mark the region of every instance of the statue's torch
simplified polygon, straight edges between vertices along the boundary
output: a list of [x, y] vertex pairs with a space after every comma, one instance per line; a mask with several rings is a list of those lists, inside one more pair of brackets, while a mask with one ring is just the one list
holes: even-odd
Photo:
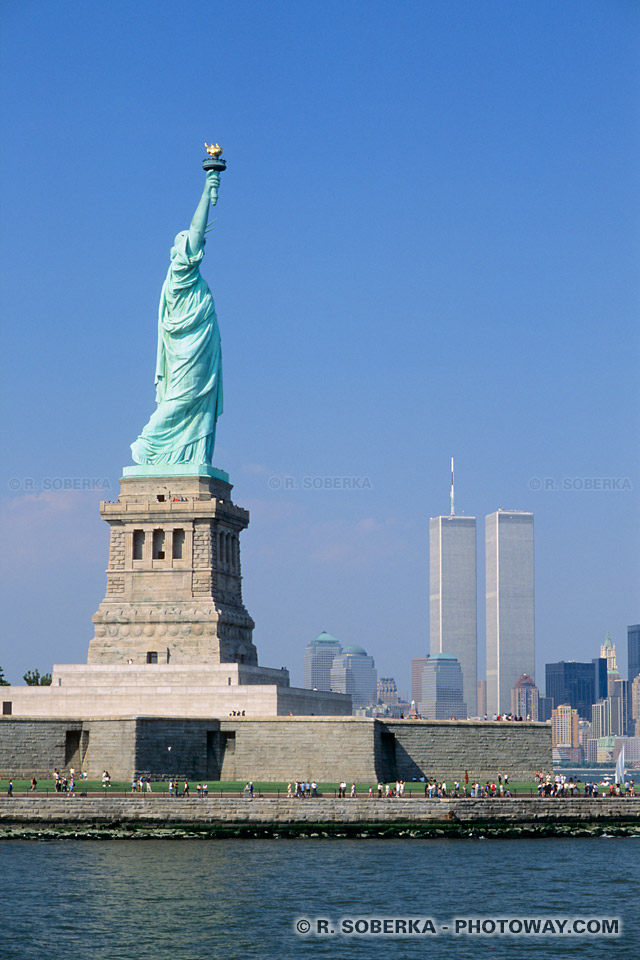
[[217, 144], [207, 145], [205, 141], [205, 146], [208, 155], [203, 162], [203, 168], [208, 175], [211, 171], [215, 172], [215, 177], [208, 178], [211, 183], [211, 202], [214, 206], [217, 203], [218, 189], [220, 181], [220, 173], [226, 169], [226, 162], [221, 156], [223, 149]]

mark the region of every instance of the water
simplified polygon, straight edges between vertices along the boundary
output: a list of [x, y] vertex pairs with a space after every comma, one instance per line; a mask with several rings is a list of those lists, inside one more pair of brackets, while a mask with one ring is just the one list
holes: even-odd
[[[596, 768], [591, 769], [569, 768], [558, 768], [554, 769], [554, 774], [562, 774], [568, 779], [579, 779], [583, 782], [592, 781], [599, 782], [606, 776], [613, 780], [615, 773], [615, 766], [610, 768], [604, 768], [600, 769]], [[640, 779], [640, 770], [636, 772], [626, 769], [626, 779]]]
[[[45, 960], [60, 956], [83, 960], [182, 960], [213, 957], [288, 960], [293, 957], [370, 958], [444, 957], [461, 960], [488, 956], [499, 960], [554, 956], [594, 960], [610, 953], [622, 958], [640, 957], [640, 838], [487, 840], [201, 840], [1, 842], [0, 957], [4, 960]], [[454, 916], [622, 916], [625, 926], [620, 939], [573, 937], [554, 938], [429, 936], [410, 940], [382, 938], [301, 938], [293, 932], [294, 919], [301, 917], [338, 919], [348, 915], [429, 916], [444, 924]]]

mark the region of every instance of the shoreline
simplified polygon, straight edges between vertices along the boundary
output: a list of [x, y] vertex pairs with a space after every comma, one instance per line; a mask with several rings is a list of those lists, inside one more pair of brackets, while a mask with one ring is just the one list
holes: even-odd
[[351, 799], [291, 800], [268, 798], [248, 800], [232, 798], [198, 800], [138, 796], [117, 798], [57, 796], [53, 797], [0, 798], [0, 839], [161, 839], [292, 838], [308, 839], [355, 838], [484, 838], [614, 836], [640, 836], [640, 797], [592, 798], [412, 799]]

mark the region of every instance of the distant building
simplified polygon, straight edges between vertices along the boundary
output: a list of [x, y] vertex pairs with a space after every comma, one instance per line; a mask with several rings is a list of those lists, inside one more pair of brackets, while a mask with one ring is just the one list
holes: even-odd
[[598, 762], [597, 757], [598, 740], [594, 738], [589, 738], [584, 742], [583, 751], [584, 758], [587, 762], [592, 763]]
[[464, 699], [472, 715], [476, 715], [477, 649], [476, 521], [474, 517], [449, 515], [430, 518], [430, 654], [447, 653], [456, 657], [462, 670]]
[[477, 680], [477, 715], [481, 717], [487, 715], [487, 685], [486, 680]]
[[424, 666], [428, 660], [428, 656], [423, 658], [414, 658], [411, 660], [412, 670], [411, 668], [412, 686], [411, 699], [415, 702], [416, 706], [422, 698], [422, 674]]
[[613, 762], [613, 757], [615, 746], [615, 737], [613, 735], [597, 739], [597, 763]]
[[539, 691], [532, 677], [524, 673], [517, 681], [511, 692], [511, 713], [516, 716], [535, 721], [539, 721], [538, 713]]
[[601, 658], [606, 658], [607, 662], [608, 692], [608, 696], [613, 693], [613, 684], [620, 676], [617, 665], [615, 643], [614, 645], [609, 634], [607, 632], [605, 640], [600, 649], [600, 654]]
[[600, 646], [600, 656], [607, 659], [607, 668], [608, 672], [618, 672], [616, 657], [616, 650], [609, 633], [607, 633], [604, 643]]
[[640, 675], [640, 624], [632, 625], [627, 627], [628, 649], [628, 679], [631, 685], [636, 677]]
[[468, 717], [467, 706], [463, 699], [463, 682], [462, 671], [459, 661], [452, 654], [442, 653], [434, 653], [429, 659], [423, 670], [422, 691], [422, 699], [419, 705], [419, 712], [422, 717], [429, 719], [464, 719]]
[[385, 717], [398, 718], [408, 716], [411, 708], [410, 704], [399, 696], [395, 679], [393, 678], [381, 678], [377, 684], [377, 704], [367, 713], [375, 717]]
[[609, 699], [612, 701], [611, 713], [612, 717], [612, 733], [621, 736], [628, 736], [630, 732], [631, 722], [629, 686], [629, 680], [617, 678], [612, 682], [612, 693]]
[[539, 722], [546, 722], [551, 720], [553, 705], [553, 701], [551, 698], [544, 696], [539, 696], [538, 703], [538, 718]]
[[341, 653], [334, 657], [331, 669], [331, 691], [345, 693], [351, 695], [354, 710], [367, 707], [375, 704], [377, 699], [377, 674], [373, 657], [369, 656], [363, 648], [355, 644], [344, 647]]
[[394, 678], [380, 678], [377, 683], [377, 699], [378, 703], [383, 703], [392, 706], [397, 705], [399, 700], [396, 682]]
[[546, 696], [552, 698], [554, 707], [563, 704], [568, 704], [578, 711], [579, 716], [584, 719], [590, 719], [591, 711], [591, 706], [596, 700], [595, 692], [598, 667], [592, 662], [561, 661], [557, 663], [550, 663], [545, 665], [546, 685]]
[[631, 711], [633, 720], [635, 724], [634, 736], [640, 737], [640, 674], [634, 680], [631, 686]]
[[323, 631], [306, 646], [304, 661], [304, 687], [308, 689], [331, 692], [331, 669], [335, 656], [341, 653], [341, 644], [336, 638]]
[[552, 745], [554, 757], [575, 762], [580, 761], [579, 730], [579, 719], [578, 712], [568, 704], [562, 704], [552, 710]]
[[611, 701], [607, 698], [600, 700], [592, 705], [591, 730], [593, 738], [597, 740], [611, 735]]
[[517, 679], [524, 673], [535, 678], [534, 659], [534, 538], [533, 513], [500, 510], [486, 517], [486, 641], [487, 711], [489, 715], [510, 711], [510, 693]]
[[[634, 767], [640, 759], [640, 739], [635, 737], [620, 737], [616, 736], [614, 742], [614, 749], [613, 760], [617, 761], [621, 749], [624, 745], [625, 755], [625, 764], [634, 763]], [[634, 777], [634, 773], [631, 773], [631, 777]], [[637, 770], [635, 776], [637, 780]]]
[[592, 658], [592, 663], [594, 666], [595, 685], [594, 690], [593, 703], [608, 696], [608, 687], [607, 664], [606, 658]]
[[593, 737], [591, 722], [584, 720], [579, 720], [578, 727], [578, 738], [580, 750], [580, 759], [587, 759], [587, 744]]

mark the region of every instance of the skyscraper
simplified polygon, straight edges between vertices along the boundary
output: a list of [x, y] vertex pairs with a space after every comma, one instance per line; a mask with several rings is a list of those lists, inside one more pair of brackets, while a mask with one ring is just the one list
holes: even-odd
[[607, 665], [606, 658], [592, 658], [592, 664], [594, 665], [595, 677], [595, 683], [593, 703], [608, 696], [608, 688]]
[[475, 518], [451, 515], [430, 518], [430, 654], [448, 653], [457, 659], [462, 670], [463, 684], [463, 698], [471, 717], [477, 714], [477, 666], [476, 527]]
[[631, 685], [631, 711], [635, 726], [635, 729], [632, 728], [632, 732], [636, 737], [640, 737], [640, 673], [634, 680]]
[[605, 641], [600, 648], [600, 658], [606, 658], [607, 664], [608, 694], [610, 697], [613, 693], [613, 687], [615, 682], [620, 676], [617, 665], [615, 644], [612, 641], [608, 632]]
[[590, 663], [572, 661], [545, 664], [546, 696], [552, 698], [554, 707], [563, 704], [567, 704], [576, 709], [581, 719], [589, 720], [591, 716], [591, 706], [599, 699], [600, 695], [606, 696], [606, 685], [603, 691], [596, 685], [599, 675], [599, 668], [604, 660], [597, 658]]
[[486, 715], [487, 711], [486, 704], [486, 691], [487, 689], [486, 680], [482, 679], [477, 681], [477, 714], [482, 717]]
[[519, 678], [511, 692], [511, 712], [517, 717], [521, 717], [535, 721], [539, 721], [539, 713], [538, 709], [539, 697], [539, 691], [533, 679], [525, 674]]
[[322, 691], [331, 691], [331, 668], [335, 657], [341, 653], [341, 644], [336, 638], [323, 631], [306, 646], [304, 661], [304, 688]]
[[613, 683], [613, 690], [609, 699], [612, 701], [612, 724], [614, 716], [618, 719], [614, 732], [619, 735], [626, 736], [630, 734], [631, 730], [631, 720], [630, 685], [628, 680], [618, 678]]
[[577, 711], [569, 705], [559, 705], [552, 710], [552, 742], [554, 758], [570, 760], [574, 762], [579, 761], [580, 757], [578, 726], [579, 720]]
[[422, 676], [424, 665], [426, 664], [428, 657], [423, 657], [421, 658], [412, 658], [411, 662], [412, 668], [411, 670], [412, 684], [411, 700], [417, 705], [422, 698]]
[[592, 705], [591, 723], [592, 727], [592, 737], [597, 740], [601, 738], [611, 735], [611, 701], [608, 699], [602, 699]]
[[631, 685], [634, 680], [640, 673], [640, 624], [628, 626], [628, 680]]
[[510, 693], [518, 678], [525, 673], [534, 678], [534, 564], [533, 513], [500, 510], [486, 517], [486, 651], [487, 673], [487, 711], [489, 715], [510, 711]]
[[431, 655], [423, 670], [422, 692], [422, 699], [419, 705], [419, 712], [426, 719], [466, 719], [468, 715], [467, 706], [463, 699], [463, 677], [460, 665], [456, 658], [451, 654], [443, 653], [436, 653]]
[[351, 694], [354, 709], [365, 707], [376, 703], [377, 695], [377, 674], [373, 657], [369, 656], [360, 645], [347, 645], [338, 656], [334, 657], [331, 669], [331, 691]]

